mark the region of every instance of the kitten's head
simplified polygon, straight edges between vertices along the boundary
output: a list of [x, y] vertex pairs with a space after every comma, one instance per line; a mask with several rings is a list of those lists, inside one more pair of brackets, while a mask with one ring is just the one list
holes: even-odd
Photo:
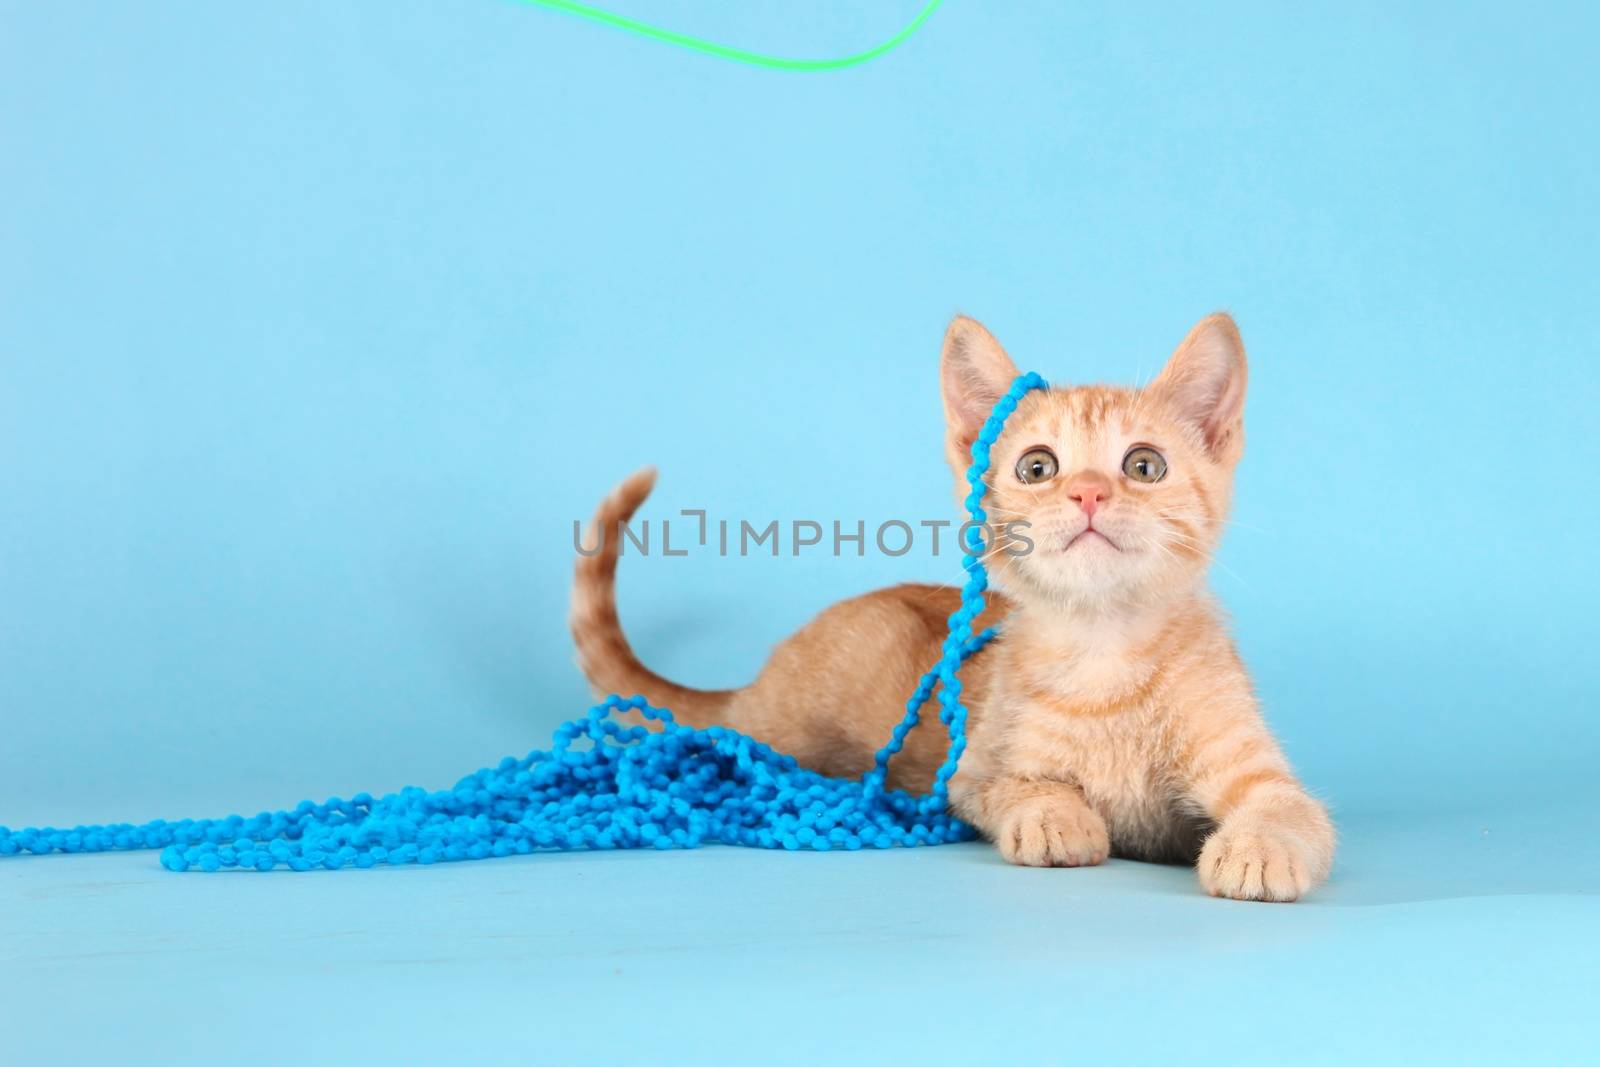
[[[1238, 330], [1229, 315], [1217, 314], [1200, 321], [1178, 347], [1161, 374], [1143, 390], [1091, 385], [1035, 391], [1021, 400], [993, 448], [985, 507], [997, 532], [1015, 522], [1011, 535], [995, 537], [987, 560], [992, 577], [1015, 596], [1081, 606], [1128, 604], [1154, 599], [1199, 582], [1220, 539], [1231, 494], [1234, 468], [1242, 452], [1246, 361]], [[996, 403], [1020, 372], [997, 342], [977, 321], [958, 317], [946, 332], [941, 371], [949, 460], [957, 475], [957, 496], [965, 498], [971, 446]]]

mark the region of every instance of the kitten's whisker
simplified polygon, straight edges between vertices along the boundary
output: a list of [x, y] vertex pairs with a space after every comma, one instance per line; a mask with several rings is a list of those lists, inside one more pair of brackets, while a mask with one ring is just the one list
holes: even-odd
[[1175, 518], [1197, 520], [1206, 523], [1215, 523], [1239, 527], [1272, 536], [1273, 531], [1230, 518], [1214, 518], [1194, 508], [1179, 506], [1170, 508], [1158, 508], [1155, 514], [1163, 518]]
[[[1249, 583], [1224, 563], [1212, 552], [1207, 550], [1203, 543], [1174, 532], [1169, 532], [1168, 545], [1175, 543], [1185, 546], [1206, 560], [1208, 564], [1217, 566], [1243, 585], [1249, 588]], [[1171, 554], [1166, 544], [1161, 546]]]
[[[987, 568], [994, 557], [1010, 547], [1008, 543], [996, 543], [984, 551], [978, 559]], [[952, 581], [937, 583], [938, 587], [944, 589], [959, 589], [968, 579], [964, 570], [961, 577]], [[1013, 554], [1007, 553], [1000, 569], [1009, 564], [1016, 558]], [[997, 570], [991, 570], [991, 575], [997, 572]], [[965, 550], [963, 545], [963, 555], [965, 555]]]

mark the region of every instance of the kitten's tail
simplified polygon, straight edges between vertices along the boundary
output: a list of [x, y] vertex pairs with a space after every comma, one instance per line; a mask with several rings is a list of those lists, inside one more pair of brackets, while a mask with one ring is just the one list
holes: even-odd
[[653, 706], [670, 708], [676, 721], [698, 727], [719, 724], [736, 690], [699, 690], [678, 685], [650, 671], [638, 659], [624, 635], [615, 604], [615, 574], [622, 543], [621, 524], [627, 522], [649, 494], [656, 480], [656, 470], [646, 467], [627, 478], [602, 501], [580, 547], [576, 565], [569, 624], [576, 643], [578, 663], [597, 694], [643, 695]]

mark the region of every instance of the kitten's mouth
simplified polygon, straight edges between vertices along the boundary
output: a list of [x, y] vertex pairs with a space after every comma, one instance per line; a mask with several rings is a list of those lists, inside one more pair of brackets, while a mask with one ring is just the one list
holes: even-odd
[[1112, 540], [1099, 530], [1090, 526], [1070, 539], [1063, 547], [1062, 552], [1070, 551], [1075, 545], [1092, 543], [1097, 540], [1117, 551], [1122, 551]]

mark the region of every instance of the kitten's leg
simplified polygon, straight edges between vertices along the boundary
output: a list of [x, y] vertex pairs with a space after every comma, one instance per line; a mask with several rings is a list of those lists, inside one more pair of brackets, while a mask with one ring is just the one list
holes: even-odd
[[1195, 753], [1191, 764], [1191, 797], [1218, 825], [1202, 848], [1196, 869], [1202, 885], [1211, 895], [1243, 900], [1294, 901], [1325, 880], [1334, 854], [1335, 832], [1324, 806], [1303, 790], [1263, 725], [1246, 723], [1207, 744]]
[[1056, 779], [1003, 774], [967, 783], [953, 782], [952, 796], [956, 812], [994, 841], [1007, 862], [1029, 866], [1088, 866], [1102, 863], [1110, 849], [1103, 818], [1087, 803], [1076, 784]]

